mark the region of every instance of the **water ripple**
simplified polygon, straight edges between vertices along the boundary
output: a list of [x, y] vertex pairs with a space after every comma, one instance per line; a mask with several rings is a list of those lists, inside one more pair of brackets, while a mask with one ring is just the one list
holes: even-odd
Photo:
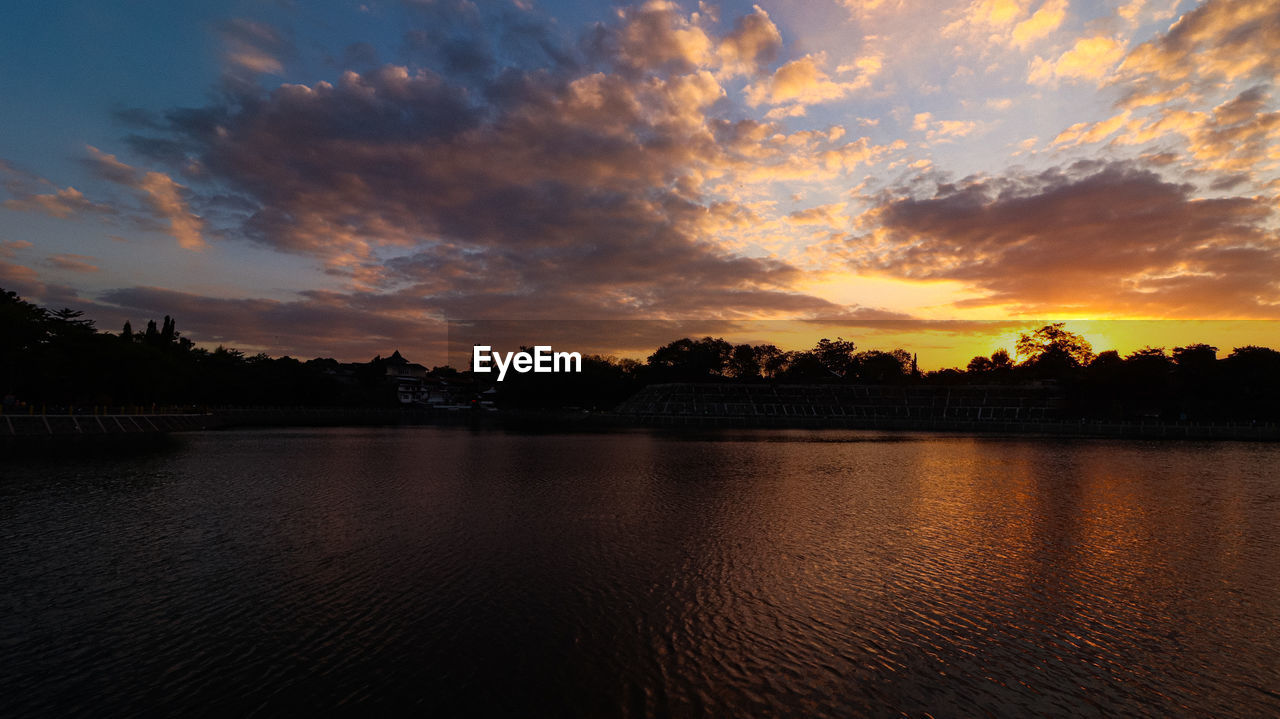
[[1280, 716], [1280, 554], [1279, 449], [1267, 445], [1008, 440], [844, 432], [741, 432], [685, 437], [643, 433], [554, 436], [417, 428], [240, 432], [192, 435], [177, 452], [158, 456], [10, 465], [0, 485], [0, 715], [270, 715], [352, 707], [451, 715], [725, 716]]

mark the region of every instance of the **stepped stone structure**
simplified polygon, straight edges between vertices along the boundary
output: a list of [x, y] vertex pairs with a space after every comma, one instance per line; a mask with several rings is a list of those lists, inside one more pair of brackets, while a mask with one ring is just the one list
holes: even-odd
[[204, 429], [210, 426], [210, 416], [203, 414], [125, 414], [33, 415], [9, 414], [0, 416], [0, 438], [45, 437], [74, 437], [156, 435], [184, 431]]

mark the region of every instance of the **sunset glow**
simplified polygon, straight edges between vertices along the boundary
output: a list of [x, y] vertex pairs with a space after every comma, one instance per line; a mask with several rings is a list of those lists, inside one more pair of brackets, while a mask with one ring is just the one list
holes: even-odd
[[[361, 361], [397, 349], [429, 365], [445, 361], [444, 323], [449, 319], [705, 320], [729, 339], [802, 347], [838, 333], [867, 348], [906, 347], [928, 368], [957, 365], [1012, 343], [1037, 322], [1063, 320], [1101, 351], [1192, 343], [1280, 346], [1280, 230], [1275, 216], [1280, 194], [1280, 5], [1266, 0], [1064, 2], [1060, 0], [750, 2], [609, 4], [441, 1], [309, 4], [206, 3], [194, 8], [73, 2], [57, 14], [38, 5], [13, 9], [0, 34], [7, 111], [0, 113], [0, 286], [46, 306], [80, 308], [104, 330], [168, 314], [200, 345]], [[644, 350], [602, 337], [583, 337], [580, 348], [637, 357]], [[757, 320], [787, 321], [786, 333], [761, 337]]]

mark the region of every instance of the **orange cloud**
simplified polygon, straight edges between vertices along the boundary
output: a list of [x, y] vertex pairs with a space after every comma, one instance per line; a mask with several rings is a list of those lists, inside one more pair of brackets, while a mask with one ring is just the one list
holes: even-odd
[[978, 123], [971, 121], [946, 120], [934, 121], [931, 113], [925, 112], [914, 115], [912, 130], [926, 132], [926, 141], [930, 143], [947, 142], [954, 138], [963, 137], [971, 134], [979, 128]]
[[1126, 81], [1139, 87], [1169, 87], [1191, 79], [1207, 82], [1219, 79], [1235, 80], [1252, 77], [1274, 81], [1280, 74], [1280, 55], [1274, 51], [1280, 44], [1280, 7], [1270, 0], [1211, 0], [1183, 16], [1164, 34], [1133, 49], [1118, 70]]
[[1280, 318], [1280, 237], [1269, 226], [1273, 205], [1263, 198], [1196, 199], [1193, 186], [1168, 183], [1154, 173], [1132, 164], [1078, 163], [1068, 168], [1031, 175], [1017, 174], [938, 186], [933, 196], [887, 196], [862, 221], [873, 230], [849, 238], [838, 251], [858, 268], [916, 280], [959, 280], [986, 295], [957, 303], [957, 307], [1001, 307], [1023, 313], [1045, 314], [1086, 313], [1103, 316]]
[[767, 12], [756, 4], [753, 13], [744, 16], [736, 22], [733, 30], [721, 40], [717, 50], [721, 62], [726, 70], [732, 73], [756, 72], [766, 64], [773, 61], [782, 45], [781, 35]]
[[[715, 45], [709, 35], [696, 24], [696, 15], [692, 18], [684, 16], [677, 5], [666, 0], [650, 0], [641, 6], [620, 11], [625, 21], [618, 32], [619, 60], [633, 67], [652, 70], [663, 69], [686, 71], [708, 64], [715, 52]], [[742, 36], [734, 47], [744, 49], [751, 41]]]
[[66, 187], [49, 194], [33, 194], [6, 200], [2, 206], [16, 210], [41, 212], [57, 218], [69, 218], [84, 213], [93, 213], [112, 214], [116, 210], [108, 205], [91, 202], [80, 191], [73, 187]]
[[1125, 126], [1132, 113], [1128, 109], [1110, 118], [1094, 123], [1083, 122], [1075, 124], [1062, 132], [1052, 141], [1051, 145], [1075, 145], [1095, 143], [1105, 139]]
[[148, 202], [158, 216], [167, 219], [170, 225], [170, 233], [178, 242], [181, 247], [191, 250], [200, 250], [206, 245], [202, 236], [203, 220], [191, 213], [181, 194], [182, 186], [163, 173], [157, 172], [147, 172], [137, 187], [148, 195]]
[[[870, 76], [880, 69], [879, 59], [864, 62], [860, 68], [862, 72], [852, 81], [837, 81], [828, 76], [818, 65], [821, 58], [810, 55], [788, 63], [779, 68], [772, 76], [746, 88], [745, 97], [750, 106], [790, 104], [801, 106], [837, 100], [870, 85]], [[850, 67], [860, 67], [855, 63]]]
[[1029, 18], [1017, 24], [1011, 32], [1011, 41], [1020, 48], [1025, 48], [1032, 43], [1049, 35], [1060, 27], [1065, 18], [1069, 0], [1048, 0]]
[[1077, 79], [1100, 80], [1107, 76], [1124, 55], [1124, 46], [1108, 34], [1078, 38], [1074, 45], [1055, 60], [1047, 60], [1038, 56], [1032, 60], [1027, 81], [1035, 84], [1047, 84], [1056, 79]]
[[138, 192], [144, 205], [156, 219], [168, 224], [168, 232], [185, 249], [198, 250], [206, 246], [203, 237], [204, 222], [200, 217], [192, 213], [183, 194], [184, 188], [165, 173], [150, 171], [143, 173], [121, 161], [114, 155], [106, 153], [92, 146], [88, 146], [88, 163], [104, 179], [129, 187]]
[[[0, 159], [0, 178], [4, 178], [0, 185], [12, 196], [1, 205], [16, 211], [38, 212], [62, 219], [80, 216], [85, 214], [114, 215], [117, 209], [109, 205], [89, 200], [82, 192], [73, 187], [59, 188], [48, 180], [18, 169]], [[53, 192], [40, 192], [51, 188]]]

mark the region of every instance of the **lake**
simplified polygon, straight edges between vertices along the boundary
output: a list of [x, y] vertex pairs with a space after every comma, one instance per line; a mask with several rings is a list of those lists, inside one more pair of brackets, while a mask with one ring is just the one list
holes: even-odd
[[1264, 444], [1022, 439], [840, 431], [548, 434], [407, 427], [227, 431], [181, 435], [172, 449], [144, 455], [5, 460], [0, 480], [0, 716], [275, 715], [351, 707], [439, 716], [1006, 716], [1280, 716], [1280, 446]]

